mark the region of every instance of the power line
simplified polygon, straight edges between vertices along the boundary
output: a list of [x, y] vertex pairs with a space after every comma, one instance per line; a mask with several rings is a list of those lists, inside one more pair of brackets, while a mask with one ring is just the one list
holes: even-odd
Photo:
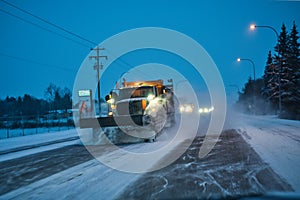
[[[30, 21], [20, 17], [16, 15], [4, 10], [0, 8], [0, 11], [4, 13], [17, 19], [32, 25], [39, 28], [43, 30], [59, 36], [65, 39], [69, 40], [78, 44], [85, 47], [89, 47], [89, 46], [80, 42], [76, 41], [61, 34], [51, 30], [43, 27], [38, 24], [34, 23]], [[3, 55], [8, 57], [17, 59], [33, 63], [38, 64], [37, 62], [32, 62], [28, 60], [21, 58], [20, 59], [16, 57], [8, 55], [1, 53]], [[120, 58], [116, 59], [129, 67], [126, 67], [129, 69], [133, 67], [125, 61]], [[114, 54], [110, 51], [108, 52], [112, 55]], [[141, 70], [140, 72], [142, 73]]]
[[[15, 5], [4, 0], [0, 0], [1, 1], [6, 4], [14, 8], [19, 10], [24, 13], [25, 13], [39, 20], [52, 26], [69, 34], [87, 42], [94, 45], [98, 45], [98, 44], [77, 34], [66, 29], [40, 17]], [[72, 41], [80, 45], [85, 47], [89, 47], [89, 46], [82, 43], [74, 40], [70, 38], [51, 30], [43, 27], [37, 24], [25, 19], [11, 13], [2, 9], [0, 9], [0, 11], [1, 11], [7, 14], [20, 20], [30, 24], [39, 28], [43, 30], [54, 34], [64, 38], [65, 39]], [[128, 66], [127, 68], [130, 69], [134, 68], [133, 67], [121, 58], [117, 58], [117, 61], [119, 61]], [[145, 75], [146, 74], [137, 69], [141, 74]], [[113, 54], [112, 52], [108, 50], [110, 53], [110, 54], [114, 55]], [[123, 65], [123, 67], [127, 67], [125, 66]]]
[[[128, 63], [123, 59], [119, 57], [120, 58], [117, 58], [116, 63], [118, 62], [122, 62], [122, 63], [126, 65], [124, 66], [123, 64], [122, 66], [127, 68], [128, 70], [133, 69], [133, 66]], [[108, 53], [112, 55], [114, 57], [116, 57], [110, 50], [106, 49], [107, 52], [108, 50]], [[135, 70], [141, 73], [141, 74], [146, 75], [145, 73], [138, 69]]]
[[[23, 9], [12, 4], [4, 0], [0, 0], [3, 2], [19, 10], [36, 18], [59, 29], [64, 31], [74, 36], [89, 42], [90, 43], [94, 45], [98, 45], [96, 43], [90, 40], [86, 39], [79, 35], [67, 30], [66, 29], [54, 24], [54, 23], [48, 21]], [[28, 23], [41, 29], [52, 33], [60, 36], [68, 40], [70, 40], [79, 44], [86, 47], [90, 47], [82, 43], [76, 41], [60, 34], [51, 30], [45, 28], [39, 25], [28, 20], [22, 18], [9, 12], [2, 9], [0, 9], [0, 10], [8, 15], [9, 15], [27, 23]], [[132, 68], [132, 66], [120, 58], [117, 59], [120, 61], [131, 68]], [[109, 53], [112, 54], [112, 52]]]
[[96, 45], [98, 44], [81, 36], [64, 28], [53, 23], [38, 16], [33, 14], [30, 12], [15, 5], [4, 0], [0, 0], [4, 3], [21, 11], [41, 21], [43, 21], [43, 22], [55, 27], [61, 30], [78, 38], [80, 38], [80, 39], [90, 43], [91, 44]]
[[[38, 16], [30, 12], [15, 5], [4, 0], [0, 0], [4, 3], [21, 11], [35, 18], [40, 20], [41, 21], [61, 30], [78, 38], [88, 42], [91, 44], [95, 45], [99, 45], [98, 44], [77, 34], [66, 29], [53, 23]], [[117, 59], [119, 60], [125, 64], [125, 65], [130, 66], [131, 69], [132, 67], [132, 66], [120, 58]], [[110, 54], [112, 54], [111, 51]], [[65, 38], [68, 39], [70, 38]], [[141, 70], [140, 72], [142, 73]]]
[[8, 57], [12, 59], [19, 60], [25, 62], [36, 64], [42, 66], [53, 69], [54, 68], [60, 70], [69, 71], [74, 72], [74, 70], [70, 69], [57, 66], [53, 65], [45, 64], [46, 63], [41, 63], [37, 61], [31, 60], [24, 58], [14, 56], [10, 55], [0, 52], [0, 56], [3, 56]]
[[78, 44], [85, 47], [89, 47], [89, 46], [80, 42], [76, 41], [61, 34], [53, 31], [49, 29], [43, 27], [37, 24], [25, 19], [11, 13], [0, 8], [0, 11], [4, 13], [17, 19], [32, 25], [39, 28], [43, 30], [59, 36], [65, 39], [69, 40]]

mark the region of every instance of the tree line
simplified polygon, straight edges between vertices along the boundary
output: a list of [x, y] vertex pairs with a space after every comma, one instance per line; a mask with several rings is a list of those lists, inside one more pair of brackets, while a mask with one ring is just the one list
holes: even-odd
[[294, 21], [290, 32], [288, 32], [284, 23], [282, 24], [281, 31], [279, 35], [277, 43], [274, 48], [274, 54], [270, 50], [268, 54], [263, 77], [260, 78], [254, 81], [250, 77], [239, 96], [238, 105], [245, 109], [245, 111], [260, 114], [265, 114], [278, 113], [281, 104], [281, 111], [279, 114], [280, 118], [296, 119], [300, 120], [300, 48], [299, 50], [300, 45], [298, 41], [299, 38], [296, 24]]
[[52, 83], [45, 89], [45, 99], [39, 99], [28, 94], [25, 94], [22, 98], [21, 96], [17, 97], [10, 97], [8, 96], [4, 99], [0, 99], [0, 117], [17, 116], [31, 116], [44, 115], [53, 112], [61, 111], [67, 113], [67, 110], [72, 108], [71, 91], [67, 88], [60, 88]]

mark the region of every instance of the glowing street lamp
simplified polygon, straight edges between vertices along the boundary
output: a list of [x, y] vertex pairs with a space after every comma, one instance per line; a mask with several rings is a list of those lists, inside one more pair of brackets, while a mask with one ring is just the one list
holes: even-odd
[[253, 30], [257, 27], [256, 26], [255, 24], [251, 24], [250, 27], [251, 30]]
[[[277, 54], [279, 61], [279, 63], [280, 67], [279, 65], [278, 81], [278, 94], [279, 92], [278, 96], [280, 97], [278, 97], [279, 105], [279, 114], [281, 113], [282, 109], [281, 91], [281, 81], [280, 74], [282, 70], [281, 67], [281, 63], [280, 59], [279, 50], [277, 53], [279, 54]], [[250, 25], [250, 30], [255, 30], [257, 28], [267, 28], [272, 30], [276, 35], [277, 41], [279, 40], [279, 35], [275, 28], [271, 27], [273, 26], [269, 26], [263, 25], [265, 26], [260, 26], [253, 24]]]
[[279, 35], [275, 28], [274, 28], [271, 26], [260, 26], [253, 24], [250, 25], [250, 30], [255, 30], [257, 28], [267, 28], [272, 30], [276, 35], [277, 39], [279, 38]]

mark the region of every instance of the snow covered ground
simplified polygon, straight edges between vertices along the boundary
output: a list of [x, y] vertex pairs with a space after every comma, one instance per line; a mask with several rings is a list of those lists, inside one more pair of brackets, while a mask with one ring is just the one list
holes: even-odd
[[62, 131], [67, 130], [74, 129], [73, 127], [69, 126], [64, 126], [60, 127], [48, 127], [50, 128], [42, 127], [34, 128], [16, 129], [0, 129], [0, 139], [4, 139], [16, 137], [20, 137], [30, 135], [42, 134], [49, 133], [53, 133]]
[[78, 135], [75, 128], [69, 130], [56, 132], [48, 133], [33, 135], [29, 135], [21, 137], [17, 137], [5, 139], [0, 139], [0, 162], [3, 161], [21, 157], [39, 152], [46, 151], [68, 145], [79, 143], [78, 139], [74, 140]]
[[236, 128], [239, 129], [244, 138], [255, 150], [259, 154], [263, 160], [271, 166], [273, 170], [288, 182], [293, 188], [295, 192], [300, 193], [300, 176], [299, 172], [300, 168], [300, 121], [286, 120], [276, 118], [276, 116], [260, 116], [242, 115], [240, 114], [238, 118], [238, 123], [236, 120]]
[[[295, 121], [278, 119], [274, 116], [252, 116], [234, 113], [227, 116], [227, 120], [225, 126], [226, 129], [233, 128], [238, 130], [245, 140], [249, 143], [265, 162], [269, 164], [274, 171], [288, 182], [298, 194], [300, 191], [300, 176], [298, 172], [300, 168], [300, 121]], [[139, 178], [140, 174], [127, 173], [118, 171], [110, 168], [100, 163], [96, 160], [91, 160], [36, 182], [3, 195], [0, 199], [18, 198], [22, 199], [23, 197], [35, 199], [54, 199], [52, 198], [68, 199], [76, 197], [76, 199], [97, 199], [104, 197], [114, 198], [125, 189], [128, 184], [133, 182]], [[26, 145], [35, 145], [41, 143], [63, 139], [77, 136], [77, 131], [74, 129], [70, 130], [54, 133], [36, 135], [0, 140], [0, 152]], [[173, 136], [166, 137], [166, 135], [162, 135], [158, 142], [152, 143], [142, 143], [132, 144], [124, 147], [125, 150], [132, 152], [140, 151], [145, 152], [151, 151], [156, 148], [161, 148], [163, 144], [167, 144]], [[29, 152], [16, 155], [10, 154], [9, 159], [44, 151], [41, 146]], [[6, 155], [0, 155], [0, 161], [7, 160]], [[54, 145], [50, 148], [59, 148], [59, 145]], [[156, 159], [158, 160], [168, 153], [167, 153]], [[62, 144], [69, 145], [74, 142]], [[113, 152], [108, 153], [113, 155]]]
[[24, 136], [25, 137], [17, 137], [5, 139], [0, 140], [0, 152], [6, 150], [15, 148], [27, 145], [33, 145], [42, 143], [49, 142], [62, 139], [66, 139], [65, 138], [77, 136], [77, 133], [75, 129], [70, 129], [70, 130], [54, 132], [41, 134]]
[[[63, 199], [112, 199], [116, 197], [131, 183], [143, 174], [121, 172], [104, 165], [95, 159], [94, 160], [89, 161], [48, 177], [46, 178], [15, 190], [1, 196], [0, 199], [10, 199], [15, 198], [20, 199], [24, 198], [31, 199], [56, 199], [54, 198]], [[164, 136], [160, 142], [150, 143], [138, 143], [125, 146], [123, 149], [129, 152], [134, 152], [138, 149], [144, 152], [153, 151], [159, 148], [164, 144], [166, 144], [170, 141], [165, 140]], [[120, 157], [114, 155], [113, 151], [108, 150], [108, 153], [99, 156], [101, 157], [113, 159], [120, 159]], [[156, 162], [169, 152], [165, 151], [165, 153], [156, 158]], [[123, 163], [125, 166], [129, 161]], [[153, 166], [147, 166], [150, 168]]]

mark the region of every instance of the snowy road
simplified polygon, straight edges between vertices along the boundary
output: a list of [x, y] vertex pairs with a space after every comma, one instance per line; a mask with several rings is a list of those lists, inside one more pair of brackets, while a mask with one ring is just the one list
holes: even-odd
[[[9, 199], [14, 198], [21, 199], [25, 198], [40, 199], [51, 199], [55, 198], [64, 199], [104, 199], [117, 197], [118, 193], [123, 191], [127, 185], [138, 179], [140, 174], [125, 173], [110, 168], [100, 163], [96, 160], [81, 146], [70, 146], [58, 149], [17, 159], [4, 162], [1, 163], [1, 182], [7, 181], [6, 187], [2, 189], [1, 194], [5, 193], [0, 199]], [[153, 143], [132, 144], [127, 146], [122, 146], [125, 150], [134, 152], [138, 149], [149, 150], [161, 146], [161, 142]], [[104, 146], [94, 147], [96, 152], [101, 152], [102, 156], [109, 157], [114, 153]], [[161, 154], [161, 158], [165, 156]]]
[[191, 146], [178, 160], [167, 167], [161, 170], [145, 174], [136, 182], [128, 186], [124, 192], [117, 199], [179, 199], [226, 198], [235, 198], [245, 196], [253, 196], [262, 195], [269, 191], [292, 191], [291, 187], [285, 182], [266, 164], [259, 157], [242, 138], [235, 130], [227, 130], [222, 133], [217, 144], [207, 157], [200, 159], [198, 156], [199, 149], [203, 141], [203, 137], [197, 137], [194, 141]]
[[[232, 115], [228, 119], [225, 127], [229, 131], [224, 131], [212, 152], [202, 160], [197, 157], [203, 138], [203, 134], [207, 128], [208, 117], [201, 121], [196, 139], [186, 153], [168, 167], [149, 173], [138, 174], [121, 172], [103, 165], [91, 156], [84, 146], [72, 145], [43, 152], [29, 155], [11, 160], [0, 162], [0, 177], [1, 183], [0, 192], [0, 199], [102, 199], [143, 198], [200, 197], [206, 196], [229, 197], [243, 195], [263, 194], [272, 191], [298, 191], [299, 151], [299, 138], [298, 133], [300, 126], [299, 122], [274, 119], [270, 117], [256, 117], [241, 115], [237, 117]], [[121, 145], [120, 148], [130, 152], [149, 152], [162, 147], [174, 138], [175, 130], [169, 129], [166, 133], [162, 134], [155, 143], [140, 143]], [[96, 152], [98, 157], [102, 157], [106, 159], [121, 159], [115, 156], [114, 149], [104, 145], [101, 146], [90, 146], [88, 150]], [[159, 164], [169, 159], [172, 152], [176, 152], [184, 148], [189, 141], [185, 139], [177, 142], [177, 146], [155, 158], [155, 162]], [[186, 134], [191, 135], [193, 131], [186, 127]]]
[[[0, 162], [0, 181], [7, 183], [0, 188], [0, 199], [51, 199], [55, 198], [64, 199], [76, 198], [77, 199], [104, 199], [116, 197], [121, 192], [131, 183], [138, 179], [140, 174], [127, 173], [118, 171], [110, 168], [102, 164], [91, 156], [84, 146], [71, 145], [66, 147], [56, 149], [6, 161]], [[138, 143], [119, 146], [123, 149], [130, 152], [149, 152], [160, 148], [169, 143], [176, 133], [170, 129], [160, 136], [157, 142], [153, 143]], [[114, 157], [114, 149], [105, 145], [99, 146], [89, 146], [88, 149], [92, 152], [96, 152], [97, 157], [104, 157], [107, 159], [121, 159], [118, 157]], [[165, 152], [157, 157], [155, 162], [163, 158], [169, 152]], [[198, 130], [189, 130], [193, 132]], [[179, 145], [182, 141], [178, 141]]]

